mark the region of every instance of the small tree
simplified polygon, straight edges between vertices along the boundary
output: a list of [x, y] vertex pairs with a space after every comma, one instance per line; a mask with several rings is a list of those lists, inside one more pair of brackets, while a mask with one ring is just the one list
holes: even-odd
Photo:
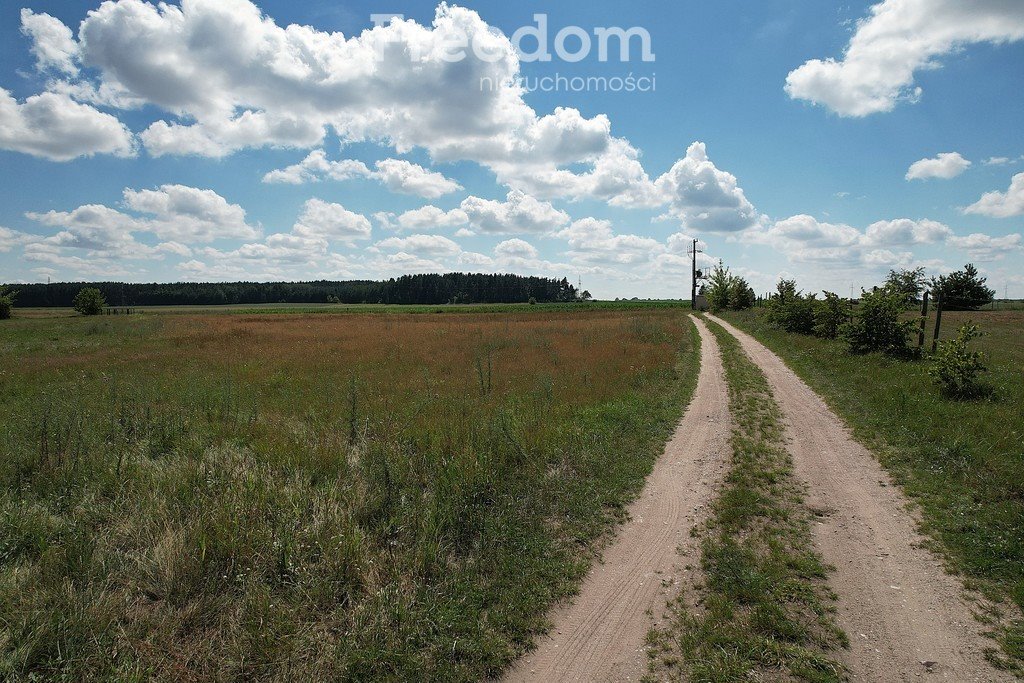
[[773, 300], [784, 302], [800, 296], [795, 280], [788, 280], [782, 277], [777, 284], [777, 291], [772, 297]]
[[713, 312], [724, 310], [743, 310], [752, 307], [756, 299], [755, 293], [744, 278], [730, 273], [729, 269], [720, 264], [715, 267], [703, 292], [706, 297], [709, 309]]
[[842, 325], [847, 322], [848, 312], [848, 304], [835, 293], [824, 290], [824, 299], [817, 302], [814, 312], [814, 335], [821, 338], [834, 339], [838, 336]]
[[905, 294], [884, 288], [880, 288], [874, 291], [862, 293], [861, 301], [856, 311], [852, 321], [841, 326], [840, 334], [847, 342], [852, 353], [858, 354], [879, 351], [890, 355], [903, 356], [911, 354], [908, 340], [914, 329], [914, 321], [904, 319], [905, 305]]
[[920, 299], [927, 281], [924, 274], [924, 267], [913, 269], [890, 270], [884, 286], [889, 291], [901, 295], [906, 305], [912, 304]]
[[729, 289], [729, 308], [733, 310], [745, 310], [751, 308], [756, 301], [756, 295], [753, 289], [744, 278], [737, 276], [730, 276]]
[[105, 298], [99, 289], [91, 287], [87, 287], [80, 290], [73, 299], [73, 309], [83, 315], [91, 316], [100, 314], [106, 304]]
[[815, 321], [816, 298], [813, 294], [805, 295], [796, 288], [796, 282], [792, 280], [781, 279], [777, 285], [777, 292], [771, 298], [768, 303], [766, 318], [769, 323], [788, 332], [810, 335], [814, 333]]
[[932, 357], [929, 372], [945, 396], [956, 399], [963, 399], [977, 397], [983, 393], [983, 387], [978, 380], [978, 375], [987, 370], [984, 364], [985, 357], [983, 352], [968, 349], [970, 341], [983, 335], [978, 327], [970, 322], [959, 328], [956, 338], [941, 341], [936, 352]]
[[931, 280], [933, 295], [942, 295], [943, 307], [949, 310], [975, 310], [993, 300], [995, 292], [986, 285], [987, 279], [979, 276], [977, 269], [971, 264], [966, 264], [963, 270], [954, 272]]
[[4, 287], [0, 287], [0, 320], [11, 318], [13, 313], [15, 299], [18, 293], [14, 291], [9, 291]]
[[729, 270], [720, 264], [715, 266], [713, 271], [704, 290], [709, 309], [714, 313], [728, 308], [729, 300]]

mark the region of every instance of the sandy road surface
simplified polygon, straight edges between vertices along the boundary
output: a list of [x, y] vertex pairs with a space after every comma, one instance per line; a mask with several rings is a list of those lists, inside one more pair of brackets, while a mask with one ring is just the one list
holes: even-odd
[[746, 352], [764, 372], [786, 420], [790, 451], [794, 457], [796, 475], [809, 485], [807, 503], [822, 514], [814, 530], [815, 541], [825, 560], [837, 568], [830, 581], [838, 596], [838, 622], [850, 637], [851, 651], [839, 654], [852, 672], [854, 680], [879, 681], [947, 680], [954, 681], [1010, 681], [1014, 678], [991, 667], [983, 658], [983, 649], [995, 645], [981, 635], [982, 627], [972, 616], [959, 581], [945, 573], [939, 561], [919, 544], [923, 541], [907, 508], [907, 500], [868, 450], [851, 438], [849, 430], [827, 405], [774, 354], [750, 336], [713, 316], [709, 316], [738, 338]]
[[[695, 319], [701, 338], [701, 366], [695, 393], [686, 412], [648, 478], [643, 492], [629, 508], [629, 521], [620, 528], [613, 543], [603, 552], [603, 561], [592, 568], [575, 600], [553, 613], [551, 634], [541, 639], [536, 650], [525, 655], [506, 675], [506, 681], [637, 681], [646, 670], [645, 636], [678, 587], [664, 585], [683, 575], [682, 563], [697, 565], [697, 540], [690, 538], [690, 530], [704, 512], [719, 483], [729, 459], [729, 423], [728, 400], [721, 359], [715, 340], [702, 321]], [[687, 558], [680, 557], [676, 549], [682, 547]]]

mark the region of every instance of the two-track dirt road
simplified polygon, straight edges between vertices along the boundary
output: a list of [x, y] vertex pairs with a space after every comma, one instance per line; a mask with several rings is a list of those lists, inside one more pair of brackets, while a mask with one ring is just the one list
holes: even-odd
[[[838, 596], [838, 621], [851, 640], [851, 650], [837, 654], [857, 681], [909, 681], [931, 679], [963, 682], [1016, 680], [986, 663], [983, 650], [994, 645], [981, 634], [982, 627], [972, 616], [959, 581], [945, 572], [939, 560], [924, 548], [906, 499], [871, 453], [852, 438], [847, 427], [810, 388], [775, 355], [751, 337], [714, 316], [708, 316], [736, 337], [749, 357], [764, 371], [784, 418], [796, 475], [808, 485], [807, 503], [821, 515], [813, 534], [819, 551], [836, 569], [829, 581]], [[553, 631], [507, 673], [507, 681], [637, 681], [646, 670], [645, 635], [687, 577], [682, 564], [697, 564], [698, 543], [688, 534], [714, 496], [729, 460], [730, 423], [727, 390], [717, 343], [702, 321], [694, 318], [702, 340], [702, 364], [694, 398], [637, 500], [630, 508], [630, 519], [589, 574], [576, 600], [552, 613]]]
[[629, 521], [620, 528], [615, 541], [604, 552], [603, 561], [592, 568], [574, 602], [552, 614], [553, 627], [549, 636], [541, 639], [536, 650], [525, 655], [507, 675], [506, 681], [637, 681], [646, 671], [645, 637], [657, 616], [662, 612], [676, 587], [662, 584], [683, 576], [682, 564], [694, 561], [680, 556], [676, 549], [681, 547], [686, 555], [695, 555], [697, 542], [689, 534], [714, 494], [729, 458], [729, 409], [722, 363], [715, 340], [702, 321], [696, 320], [701, 340], [701, 367], [693, 400], [649, 476], [642, 494], [629, 508]]
[[1015, 680], [1012, 676], [993, 669], [986, 661], [982, 650], [995, 644], [981, 636], [982, 626], [971, 614], [959, 580], [945, 572], [940, 561], [921, 545], [923, 540], [908, 509], [908, 500], [869, 451], [853, 439], [847, 426], [781, 359], [749, 335], [710, 315], [739, 340], [746, 353], [763, 371], [787, 423], [787, 434], [797, 476], [808, 485], [807, 504], [822, 513], [814, 534], [817, 547], [826, 561], [837, 568], [829, 580], [838, 597], [838, 622], [850, 637], [851, 649], [839, 655], [857, 681], [910, 681], [926, 674], [929, 678], [962, 682]]

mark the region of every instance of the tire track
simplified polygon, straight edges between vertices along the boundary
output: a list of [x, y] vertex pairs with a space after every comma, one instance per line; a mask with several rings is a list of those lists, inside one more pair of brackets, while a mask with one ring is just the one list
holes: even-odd
[[691, 558], [699, 553], [697, 540], [690, 537], [690, 530], [702, 518], [728, 464], [730, 435], [728, 401], [723, 368], [716, 341], [703, 322], [694, 317], [701, 339], [701, 364], [697, 385], [689, 406], [649, 476], [639, 497], [629, 508], [629, 520], [619, 530], [614, 541], [605, 550], [602, 561], [592, 568], [573, 603], [557, 609], [551, 617], [553, 625], [549, 635], [539, 640], [537, 650], [526, 654], [509, 671], [503, 679], [510, 682], [531, 681], [633, 681], [641, 679], [647, 668], [645, 638], [656, 617], [679, 588], [677, 579], [683, 575], [680, 553]]
[[708, 316], [738, 338], [749, 357], [763, 370], [787, 422], [787, 436], [797, 476], [809, 485], [807, 503], [821, 515], [814, 529], [815, 541], [825, 560], [837, 568], [829, 581], [839, 597], [837, 621], [850, 637], [851, 650], [839, 656], [857, 681], [911, 681], [923, 676], [950, 681], [1014, 681], [1010, 674], [994, 669], [984, 658], [983, 649], [995, 645], [981, 634], [982, 626], [973, 617], [958, 579], [946, 573], [940, 561], [924, 548], [913, 517], [907, 511], [909, 502], [871, 453], [852, 438], [847, 427], [810, 388], [775, 355], [754, 338], [714, 316]]

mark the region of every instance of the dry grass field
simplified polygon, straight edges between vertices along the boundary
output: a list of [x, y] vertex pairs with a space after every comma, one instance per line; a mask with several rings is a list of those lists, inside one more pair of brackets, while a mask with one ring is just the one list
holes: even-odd
[[692, 389], [698, 356], [695, 333], [682, 310], [653, 310], [437, 315], [146, 315], [87, 318], [19, 318], [5, 323], [0, 343], [0, 677], [9, 680], [176, 680], [475, 679], [499, 672], [543, 625], [545, 609], [576, 588], [598, 545], [643, 481]]

